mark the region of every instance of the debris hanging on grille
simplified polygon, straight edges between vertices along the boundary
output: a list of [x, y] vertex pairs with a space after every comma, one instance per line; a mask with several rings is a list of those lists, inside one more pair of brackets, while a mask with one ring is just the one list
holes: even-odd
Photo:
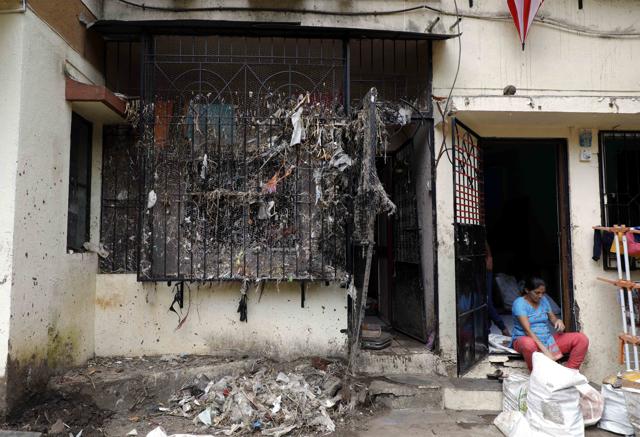
[[139, 274], [145, 280], [260, 280], [344, 280], [347, 254], [348, 226], [354, 222], [354, 237], [359, 240], [367, 239], [364, 231], [377, 212], [393, 213], [395, 209], [376, 175], [375, 156], [386, 153], [386, 135], [382, 108], [372, 114], [368, 105], [350, 118], [336, 101], [324, 101], [321, 96], [304, 93], [295, 98], [273, 92], [268, 95], [258, 108], [248, 109], [201, 94], [151, 102], [140, 106], [134, 122], [142, 124], [139, 145], [142, 180], [140, 196], [144, 201], [141, 216]]

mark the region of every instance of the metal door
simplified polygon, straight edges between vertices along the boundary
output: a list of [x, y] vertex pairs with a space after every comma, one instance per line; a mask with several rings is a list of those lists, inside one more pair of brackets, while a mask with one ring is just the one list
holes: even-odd
[[458, 375], [464, 374], [488, 353], [488, 337], [486, 279], [486, 255], [484, 204], [484, 189], [482, 151], [480, 144], [480, 137], [462, 123], [454, 118], [452, 124], [452, 156], [454, 196], [454, 227], [457, 347]]
[[422, 278], [421, 251], [421, 229], [417, 207], [416, 185], [417, 161], [415, 156], [413, 143], [397, 152], [393, 158], [393, 200], [397, 208], [396, 214], [392, 217], [393, 225], [393, 290], [391, 302], [392, 306], [392, 326], [399, 331], [426, 344], [428, 338], [424, 288]]

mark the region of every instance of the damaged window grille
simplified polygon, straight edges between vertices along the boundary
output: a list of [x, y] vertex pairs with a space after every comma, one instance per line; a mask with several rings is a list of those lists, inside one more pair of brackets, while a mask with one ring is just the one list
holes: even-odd
[[[106, 80], [112, 90], [128, 95], [139, 111], [130, 111], [130, 122], [137, 127], [126, 138], [132, 145], [140, 135], [138, 172], [119, 172], [117, 179], [105, 164], [105, 190], [101, 239], [112, 255], [100, 263], [102, 272], [129, 272], [138, 268], [136, 251], [139, 234], [144, 236], [140, 249], [139, 280], [294, 279], [335, 279], [340, 269], [352, 265], [353, 253], [344, 228], [354, 211], [349, 191], [357, 185], [357, 169], [349, 167], [348, 160], [359, 155], [347, 147], [355, 138], [348, 138], [344, 124], [354, 119], [343, 111], [343, 102], [349, 99], [353, 116], [363, 105], [362, 99], [372, 86], [380, 90], [379, 106], [385, 108], [384, 123], [396, 124], [400, 115], [406, 122], [417, 109], [428, 113], [430, 105], [429, 42], [384, 39], [356, 40], [285, 38], [157, 36], [145, 41], [107, 41]], [[317, 129], [308, 129], [312, 119], [322, 126], [330, 126], [338, 145], [345, 148], [343, 155], [334, 147], [321, 147], [324, 159], [302, 147], [286, 147], [287, 165], [283, 167], [282, 152], [275, 160], [266, 156], [251, 157], [253, 144], [259, 142], [270, 147], [291, 135], [291, 112], [299, 97], [310, 93], [303, 114], [307, 135], [316, 136]], [[120, 187], [132, 176], [140, 192], [138, 220], [144, 229], [142, 233], [113, 211], [119, 201], [113, 185]], [[256, 218], [277, 215], [279, 227], [265, 229]], [[341, 176], [333, 183], [324, 169], [339, 166]], [[106, 164], [112, 151], [119, 153], [119, 148], [104, 147]], [[319, 205], [315, 204], [317, 179], [321, 189]], [[311, 206], [312, 223], [307, 225], [308, 210]], [[138, 106], [138, 96], [144, 96], [144, 102]]]
[[103, 131], [102, 199], [101, 204], [101, 242], [110, 255], [99, 258], [99, 268], [102, 273], [131, 273], [137, 271], [138, 253], [137, 225], [139, 213], [139, 169], [137, 151], [135, 146], [137, 138], [136, 131], [127, 125], [116, 125], [112, 126], [104, 126]]
[[344, 54], [341, 40], [310, 40], [267, 38], [209, 37], [160, 37], [154, 37], [143, 61], [143, 99], [141, 107], [141, 152], [143, 207], [141, 213], [139, 276], [140, 280], [295, 279], [336, 279], [345, 264], [346, 241], [345, 222], [348, 216], [342, 191], [348, 186], [344, 170], [350, 166], [349, 157], [341, 154], [343, 107]]

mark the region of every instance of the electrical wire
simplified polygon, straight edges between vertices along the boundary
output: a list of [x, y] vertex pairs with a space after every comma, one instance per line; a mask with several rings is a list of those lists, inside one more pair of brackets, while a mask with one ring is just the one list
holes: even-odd
[[194, 8], [178, 7], [148, 6], [143, 3], [141, 4], [128, 0], [118, 0], [119, 2], [127, 5], [145, 10], [150, 10], [170, 12], [262, 12], [285, 13], [300, 13], [317, 15], [338, 16], [379, 16], [392, 15], [421, 10], [429, 10], [434, 12], [443, 13], [440, 9], [426, 5], [420, 5], [412, 7], [399, 9], [378, 11], [334, 11], [319, 9], [300, 9], [286, 8], [264, 7], [247, 7], [225, 6], [192, 7]]
[[[447, 134], [445, 130], [446, 128], [446, 118], [449, 111], [449, 106], [451, 102], [452, 95], [456, 85], [461, 65], [461, 60], [462, 50], [461, 43], [462, 35], [460, 31], [460, 21], [458, 18], [456, 21], [457, 30], [459, 37], [457, 38], [458, 44], [458, 54], [456, 72], [450, 89], [447, 98], [442, 116], [443, 120], [442, 124], [443, 128], [442, 143], [435, 161], [435, 169], [444, 153], [448, 160], [453, 166], [453, 158], [449, 154], [449, 150], [447, 147], [446, 140]], [[454, 0], [454, 4], [456, 12], [458, 11], [457, 0]]]
[[[128, 0], [116, 0], [125, 5], [145, 10], [182, 13], [187, 12], [256, 12], [279, 13], [295, 13], [328, 16], [362, 17], [369, 16], [386, 16], [426, 10], [438, 13], [442, 15], [462, 18], [496, 21], [509, 21], [513, 18], [507, 14], [492, 15], [467, 12], [460, 12], [457, 7], [454, 12], [424, 4], [406, 8], [387, 10], [357, 11], [335, 11], [320, 9], [307, 9], [264, 7], [209, 6], [205, 7], [169, 7], [149, 5]], [[544, 26], [575, 34], [603, 38], [640, 38], [640, 31], [636, 30], [626, 31], [600, 31], [570, 24], [553, 18], [541, 16], [535, 18], [534, 22]]]

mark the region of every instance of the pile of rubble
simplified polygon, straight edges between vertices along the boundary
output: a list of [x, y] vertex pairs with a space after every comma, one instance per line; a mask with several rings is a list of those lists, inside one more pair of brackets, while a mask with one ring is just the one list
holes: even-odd
[[365, 401], [367, 387], [356, 382], [344, 383], [344, 365], [340, 362], [333, 362], [317, 359], [291, 365], [288, 369], [278, 368], [265, 360], [248, 372], [242, 372], [210, 380], [206, 375], [199, 375], [170, 399], [169, 407], [161, 407], [161, 411], [167, 414], [193, 418], [194, 424], [198, 425], [201, 432], [227, 435], [253, 433], [276, 437], [297, 434], [332, 433], [336, 428], [336, 422], [340, 422], [356, 410], [357, 405]]

